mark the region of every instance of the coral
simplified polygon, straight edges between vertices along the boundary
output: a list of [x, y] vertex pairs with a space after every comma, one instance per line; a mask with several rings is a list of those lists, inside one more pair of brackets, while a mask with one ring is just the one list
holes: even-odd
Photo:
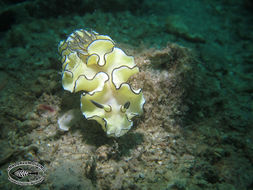
[[64, 89], [73, 93], [81, 91], [81, 109], [86, 119], [92, 119], [98, 122], [106, 132], [108, 136], [119, 137], [123, 135], [132, 127], [133, 123], [132, 118], [142, 114], [145, 101], [141, 89], [137, 90], [133, 89], [128, 82], [129, 77], [139, 72], [139, 68], [135, 65], [134, 58], [125, 54], [122, 50], [116, 47], [114, 41], [108, 36], [100, 35], [94, 31], [89, 32], [81, 29], [74, 32], [64, 41], [61, 41], [59, 45], [59, 52], [62, 57], [62, 84]]
[[83, 168], [82, 164], [80, 162], [70, 163], [72, 162], [61, 161], [59, 167], [55, 170], [50, 173], [50, 180], [52, 184], [52, 188], [58, 190], [72, 189], [75, 190], [84, 189], [91, 190], [95, 189], [90, 180], [86, 178], [82, 175], [84, 169]]

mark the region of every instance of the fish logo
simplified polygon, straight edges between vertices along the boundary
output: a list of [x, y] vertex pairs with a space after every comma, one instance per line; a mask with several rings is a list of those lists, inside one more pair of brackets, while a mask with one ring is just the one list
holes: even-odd
[[12, 175], [18, 178], [19, 179], [21, 179], [27, 176], [32, 175], [38, 175], [38, 172], [28, 171], [30, 170], [25, 170], [21, 168], [18, 168], [16, 171], [12, 172]]
[[9, 180], [14, 183], [18, 185], [34, 185], [40, 183], [44, 180], [44, 167], [38, 163], [36, 162], [26, 161], [22, 161], [10, 165], [7, 170], [8, 172]]

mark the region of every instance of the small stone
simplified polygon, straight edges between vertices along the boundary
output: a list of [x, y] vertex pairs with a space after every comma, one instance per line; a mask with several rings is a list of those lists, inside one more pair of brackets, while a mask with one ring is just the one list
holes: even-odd
[[144, 179], [145, 177], [146, 176], [142, 173], [139, 173], [139, 178], [140, 178]]

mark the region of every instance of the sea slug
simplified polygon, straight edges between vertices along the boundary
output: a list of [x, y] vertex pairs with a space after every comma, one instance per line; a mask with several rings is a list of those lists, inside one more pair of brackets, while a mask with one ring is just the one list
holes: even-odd
[[140, 71], [134, 62], [134, 58], [125, 54], [121, 49], [115, 47], [115, 42], [108, 36], [104, 35], [100, 35], [96, 32], [79, 29], [70, 34], [66, 40], [59, 43], [58, 50], [61, 56], [62, 68], [62, 84], [64, 89], [73, 93], [77, 92], [81, 92], [81, 110], [86, 119], [96, 120], [102, 127], [108, 136], [113, 137], [120, 137], [129, 131], [133, 124], [132, 118], [142, 114], [145, 100], [141, 89], [136, 90], [131, 87], [128, 82], [129, 77]]

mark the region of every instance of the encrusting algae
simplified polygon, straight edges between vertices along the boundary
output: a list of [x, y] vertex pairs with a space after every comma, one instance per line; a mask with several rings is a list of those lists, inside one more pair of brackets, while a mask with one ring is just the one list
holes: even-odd
[[96, 120], [102, 127], [108, 136], [119, 137], [129, 131], [133, 124], [132, 118], [142, 114], [145, 101], [141, 89], [135, 90], [128, 83], [129, 77], [140, 71], [134, 62], [134, 58], [125, 54], [121, 49], [115, 47], [115, 42], [108, 36], [104, 35], [100, 35], [94, 31], [88, 31], [81, 29], [73, 32], [65, 41], [61, 41], [58, 48], [62, 58], [62, 84], [64, 89], [73, 93], [81, 91], [81, 110], [86, 119]]

